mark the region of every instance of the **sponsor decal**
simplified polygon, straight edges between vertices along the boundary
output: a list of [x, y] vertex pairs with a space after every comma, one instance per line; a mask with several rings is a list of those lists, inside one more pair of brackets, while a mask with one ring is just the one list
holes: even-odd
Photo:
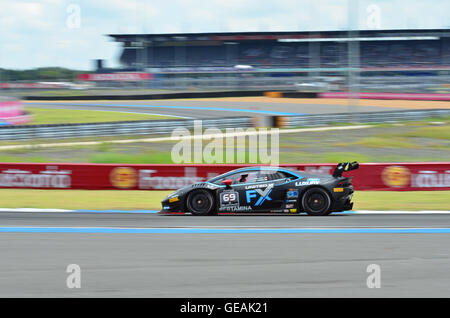
[[286, 207], [288, 209], [294, 208], [294, 204], [286, 204], [285, 208]]
[[179, 197], [178, 196], [174, 196], [176, 197], [169, 198], [169, 203], [171, 203], [179, 201]]
[[253, 209], [249, 206], [228, 206], [226, 207], [220, 207], [219, 210], [220, 211], [235, 212], [246, 211], [250, 211]]
[[340, 187], [336, 188], [334, 188], [333, 191], [336, 192], [343, 192], [344, 190], [344, 188]]
[[231, 190], [232, 191], [224, 191], [221, 193], [220, 194], [220, 206], [222, 207], [239, 206], [239, 193], [235, 191]]
[[[261, 206], [266, 200], [270, 201], [272, 200], [270, 196], [269, 196], [273, 189], [273, 184], [270, 184], [266, 189], [262, 190], [263, 189], [247, 190], [246, 193], [246, 200], [248, 204], [251, 204], [253, 198], [257, 198], [256, 202], [255, 202], [254, 206]], [[259, 193], [259, 198], [258, 196]]]
[[293, 208], [295, 209], [290, 209], [289, 212], [294, 213], [298, 212], [297, 211], [297, 209]]
[[266, 188], [270, 186], [272, 187], [275, 185], [273, 184], [259, 184], [257, 185], [251, 185], [245, 186], [245, 189], [253, 189], [262, 188]]
[[299, 181], [295, 183], [295, 186], [313, 185], [321, 184], [320, 183], [320, 179], [309, 179], [306, 181]]
[[[158, 172], [157, 170], [143, 169], [139, 170], [139, 189], [177, 189], [185, 187], [198, 182], [205, 181], [202, 177], [197, 177], [197, 169], [193, 167], [185, 167], [184, 172], [184, 176], [153, 176], [153, 174]], [[208, 185], [212, 187], [214, 186]]]
[[450, 170], [448, 170], [444, 173], [440, 173], [436, 171], [421, 171], [417, 174], [412, 174], [411, 179], [411, 186], [414, 187], [424, 188], [437, 187], [450, 187]]
[[193, 188], [202, 188], [215, 189], [219, 186], [210, 183], [204, 182], [200, 182], [202, 183], [197, 183], [193, 185]]
[[9, 169], [5, 170], [0, 173], [0, 187], [13, 187], [22, 188], [26, 187], [31, 188], [52, 188], [63, 189], [71, 187], [71, 176], [72, 172], [69, 170], [60, 170], [55, 166], [47, 166], [46, 170], [33, 173], [31, 171], [15, 169]]
[[112, 170], [110, 174], [110, 180], [113, 186], [120, 189], [126, 189], [133, 188], [137, 183], [137, 175], [136, 171], [132, 168], [126, 167], [117, 167]]
[[388, 166], [383, 170], [382, 175], [382, 179], [385, 185], [389, 186], [390, 187], [399, 188], [408, 186], [410, 182], [410, 178], [411, 176], [409, 169], [403, 166]]
[[287, 194], [287, 198], [290, 199], [294, 198], [298, 198], [298, 191], [294, 190], [290, 191], [288, 191]]

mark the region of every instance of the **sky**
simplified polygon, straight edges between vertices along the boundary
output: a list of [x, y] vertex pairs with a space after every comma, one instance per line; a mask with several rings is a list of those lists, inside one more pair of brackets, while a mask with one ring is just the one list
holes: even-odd
[[104, 59], [107, 67], [117, 67], [120, 51], [120, 44], [114, 42], [105, 34], [150, 33], [175, 33], [277, 31], [307, 31], [346, 30], [351, 26], [356, 26], [360, 29], [450, 28], [450, 1], [446, 0], [196, 0], [44, 0], [37, 1], [25, 0], [0, 0], [0, 68], [17, 69], [27, 69], [39, 67], [58, 66], [75, 69], [90, 70], [94, 68], [93, 59]]

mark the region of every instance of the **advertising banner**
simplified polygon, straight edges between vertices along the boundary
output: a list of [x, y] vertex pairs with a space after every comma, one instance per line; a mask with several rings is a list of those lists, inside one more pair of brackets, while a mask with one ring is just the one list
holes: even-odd
[[153, 78], [153, 75], [149, 73], [142, 73], [124, 72], [122, 73], [99, 73], [83, 74], [79, 74], [77, 77], [78, 80], [85, 81], [138, 81], [149, 80]]
[[[178, 165], [162, 164], [146, 165], [92, 164], [37, 164], [3, 163], [0, 167], [0, 188], [62, 189], [119, 190], [174, 190], [198, 182], [205, 181], [215, 176], [247, 165]], [[450, 190], [450, 161], [441, 163], [363, 163], [358, 170], [345, 172], [344, 176], [353, 177], [353, 184], [356, 190], [411, 191], [436, 190]], [[309, 173], [331, 175], [337, 164], [291, 164], [281, 166], [296, 171], [303, 171]]]

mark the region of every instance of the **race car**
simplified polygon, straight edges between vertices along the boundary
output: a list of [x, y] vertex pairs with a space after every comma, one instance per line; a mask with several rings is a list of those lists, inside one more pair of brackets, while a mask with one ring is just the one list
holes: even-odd
[[233, 213], [242, 212], [246, 213], [263, 212], [279, 212], [296, 213], [305, 212], [309, 215], [316, 216], [322, 216], [339, 211], [351, 210], [354, 205], [351, 201], [354, 190], [351, 182], [352, 178], [342, 176], [343, 172], [357, 169], [360, 165], [356, 162], [338, 163], [332, 175], [314, 175], [273, 166], [258, 166], [236, 169], [215, 177], [205, 182], [196, 183], [173, 192], [162, 201], [162, 212], [189, 212], [193, 215], [215, 215], [219, 213]]

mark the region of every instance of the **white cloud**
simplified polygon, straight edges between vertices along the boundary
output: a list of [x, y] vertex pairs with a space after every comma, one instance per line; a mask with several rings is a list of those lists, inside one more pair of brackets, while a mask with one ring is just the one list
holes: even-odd
[[[12, 1], [0, 0], [0, 31], [2, 42], [0, 49], [0, 67], [15, 68], [27, 68], [45, 66], [61, 66], [88, 69], [92, 67], [92, 59], [100, 58], [108, 60], [107, 64], [116, 65], [119, 52], [119, 44], [110, 41], [104, 34], [119, 33], [138, 33], [147, 32], [156, 33], [250, 31], [283, 31], [342, 30], [348, 27], [348, 0], [159, 0], [68, 0]], [[359, 25], [365, 28], [366, 8], [369, 4], [380, 5], [382, 28], [436, 28], [449, 27], [450, 0], [426, 0], [359, 0]], [[67, 16], [66, 7], [73, 2], [81, 7], [81, 28], [68, 29], [65, 23]]]

